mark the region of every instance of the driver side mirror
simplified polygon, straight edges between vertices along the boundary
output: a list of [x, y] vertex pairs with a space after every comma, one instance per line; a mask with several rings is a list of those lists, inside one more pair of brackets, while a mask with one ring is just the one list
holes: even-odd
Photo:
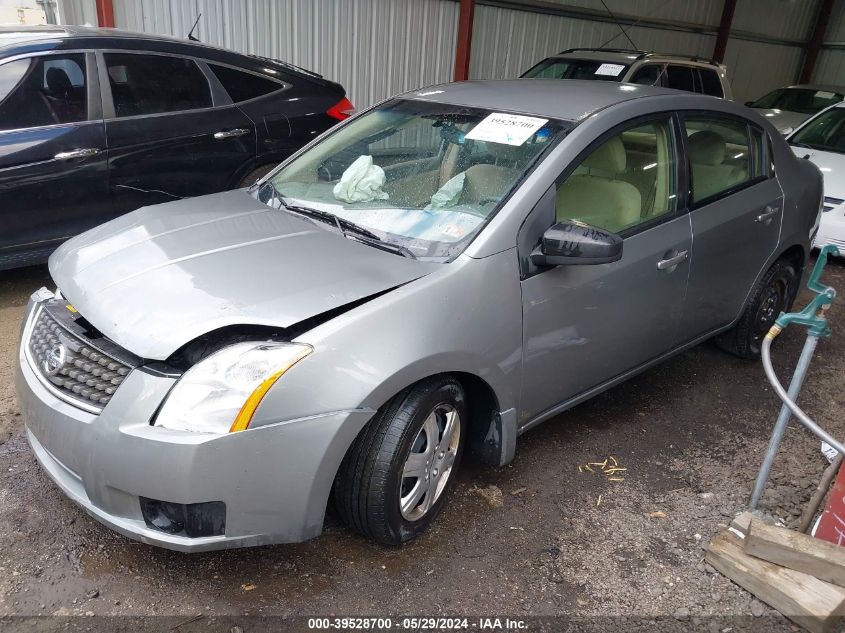
[[557, 223], [545, 231], [540, 244], [530, 255], [531, 261], [538, 266], [581, 265], [590, 265], [608, 263], [617, 261], [622, 258], [623, 240], [619, 235], [575, 220]]
[[751, 107], [753, 105], [754, 101], [747, 101], [743, 104], [746, 106]]

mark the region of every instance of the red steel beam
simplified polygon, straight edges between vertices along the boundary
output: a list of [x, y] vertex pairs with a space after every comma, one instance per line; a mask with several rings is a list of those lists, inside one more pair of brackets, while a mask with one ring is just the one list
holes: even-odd
[[96, 8], [99, 27], [115, 27], [114, 13], [113, 0], [96, 0]]
[[738, 0], [724, 0], [723, 9], [720, 24], [718, 29], [716, 42], [714, 47], [713, 58], [716, 62], [723, 63], [737, 1]]
[[832, 9], [833, 0], [821, 0], [812, 34], [806, 46], [804, 61], [799, 79], [799, 83], [808, 83], [811, 79], [829, 20]]
[[467, 80], [469, 68], [471, 49], [475, 0], [460, 0], [460, 7], [454, 73], [454, 81], [460, 81]]

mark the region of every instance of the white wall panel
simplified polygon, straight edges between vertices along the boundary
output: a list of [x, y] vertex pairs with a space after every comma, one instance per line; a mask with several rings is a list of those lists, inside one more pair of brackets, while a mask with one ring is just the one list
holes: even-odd
[[185, 37], [198, 14], [203, 13], [196, 33], [203, 42], [242, 52], [277, 58], [317, 72], [344, 85], [355, 106], [365, 107], [392, 94], [425, 85], [452, 80], [459, 4], [445, 0], [114, 0], [116, 24], [120, 28]]
[[729, 39], [725, 59], [731, 81], [735, 101], [742, 102], [755, 99], [778, 87], [795, 83], [802, 59], [802, 49], [795, 46], [785, 46], [734, 39]]
[[95, 0], [58, 0], [57, 4], [59, 23], [67, 25], [85, 25], [98, 26]]
[[[717, 26], [720, 20], [722, 8], [722, 0], [604, 0], [612, 13], [647, 18], [676, 21]], [[576, 6], [602, 12], [607, 12], [600, 0], [543, 0], [556, 4]]]

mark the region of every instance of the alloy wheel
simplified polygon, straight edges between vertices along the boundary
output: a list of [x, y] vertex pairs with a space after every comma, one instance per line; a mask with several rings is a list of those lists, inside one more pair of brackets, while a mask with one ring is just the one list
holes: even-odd
[[401, 477], [399, 505], [402, 516], [409, 521], [415, 521], [425, 516], [443, 492], [451, 474], [461, 440], [461, 427], [459, 413], [452, 405], [444, 403], [436, 406], [429, 414], [411, 445], [410, 452], [404, 463]]

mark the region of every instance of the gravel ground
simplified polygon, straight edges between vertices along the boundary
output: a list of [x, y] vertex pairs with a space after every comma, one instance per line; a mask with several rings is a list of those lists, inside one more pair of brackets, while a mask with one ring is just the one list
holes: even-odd
[[[303, 544], [189, 555], [139, 545], [101, 526], [65, 498], [40, 470], [28, 448], [15, 402], [12, 375], [20, 319], [27, 294], [50, 280], [44, 268], [0, 273], [0, 624], [11, 630], [37, 630], [41, 621], [9, 616], [61, 615], [174, 616], [153, 630], [224, 630], [244, 616], [373, 615], [568, 616], [622, 630], [655, 629], [648, 617], [691, 631], [754, 630], [773, 632], [797, 630], [792, 624], [703, 563], [704, 545], [744, 506], [779, 406], [758, 363], [738, 360], [705, 343], [580, 406], [520, 438], [515, 463], [497, 471], [469, 463], [462, 469], [454, 496], [432, 530], [401, 550], [376, 546], [347, 531], [331, 513], [323, 536]], [[826, 466], [817, 441], [795, 425], [789, 430], [762, 508], [792, 527]], [[845, 367], [845, 312], [840, 305], [830, 310], [834, 336], [820, 345], [801, 399], [807, 411], [841, 438], [844, 434], [842, 377]], [[782, 335], [774, 352], [781, 376], [787, 379], [803, 342], [803, 331], [795, 328]], [[582, 466], [614, 456], [625, 481], [612, 481], [595, 466], [592, 473]], [[845, 265], [833, 263], [825, 278], [845, 292]]]

